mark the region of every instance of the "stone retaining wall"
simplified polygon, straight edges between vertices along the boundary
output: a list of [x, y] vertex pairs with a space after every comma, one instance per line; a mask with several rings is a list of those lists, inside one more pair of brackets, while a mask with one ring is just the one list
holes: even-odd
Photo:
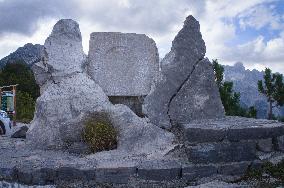
[[263, 162], [275, 159], [279, 161], [284, 158], [284, 125], [275, 121], [257, 120], [234, 117], [228, 117], [220, 120], [213, 120], [196, 123], [182, 125], [182, 142], [186, 143], [179, 148], [185, 148], [187, 159], [183, 160], [176, 158], [176, 161], [165, 158], [160, 160], [148, 160], [145, 158], [129, 161], [124, 158], [119, 160], [115, 157], [108, 159], [96, 159], [89, 156], [81, 156], [59, 151], [50, 151], [36, 150], [31, 148], [26, 140], [17, 139], [13, 139], [5, 137], [0, 138], [1, 159], [0, 164], [0, 181], [16, 182], [28, 185], [62, 185], [80, 182], [89, 186], [98, 185], [108, 185], [117, 186], [124, 185], [127, 187], [145, 187], [154, 185], [168, 187], [182, 187], [204, 178], [213, 176], [230, 177], [238, 178], [244, 175], [249, 168], [259, 168]]
[[227, 118], [216, 120], [210, 120], [202, 122], [194, 122], [191, 124], [182, 125], [183, 138], [186, 143], [186, 148], [188, 155], [188, 160], [195, 163], [209, 163], [232, 162], [251, 161], [258, 160], [261, 153], [278, 152], [283, 152], [283, 145], [284, 125], [276, 121], [260, 120], [235, 117], [225, 117]]

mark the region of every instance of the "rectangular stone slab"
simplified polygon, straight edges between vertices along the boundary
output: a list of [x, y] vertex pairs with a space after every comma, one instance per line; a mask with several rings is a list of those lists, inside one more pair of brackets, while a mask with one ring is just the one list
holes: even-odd
[[239, 175], [244, 175], [246, 172], [248, 168], [251, 163], [252, 162], [248, 162], [244, 161], [244, 162], [233, 163], [229, 163], [223, 164], [218, 166], [218, 172], [219, 174], [232, 176]]
[[251, 161], [256, 159], [256, 143], [253, 141], [228, 142], [227, 142], [226, 140], [226, 142], [210, 143], [204, 143], [198, 144], [195, 146], [191, 146], [187, 148], [188, 157], [189, 161], [193, 162], [194, 163], [211, 163], [230, 162]]
[[161, 161], [155, 160], [153, 161], [147, 161], [138, 166], [138, 178], [149, 180], [160, 181], [166, 181], [170, 180], [179, 179], [181, 176], [181, 165], [174, 161]]
[[128, 183], [130, 177], [135, 175], [137, 170], [136, 167], [119, 167], [115, 168], [100, 168], [96, 169], [96, 181], [100, 183], [111, 183], [124, 184]]
[[211, 176], [215, 174], [217, 174], [217, 169], [215, 165], [210, 164], [208, 165], [191, 165], [183, 166], [182, 169], [182, 178], [183, 178], [188, 181], [192, 181], [199, 178], [207, 177]]
[[266, 139], [280, 136], [284, 134], [284, 124], [276, 121], [263, 120], [247, 118], [237, 117], [225, 117], [227, 118], [206, 120], [194, 121], [188, 124], [182, 124], [181, 126], [183, 130], [184, 137], [186, 141], [191, 142], [201, 143], [208, 142], [219, 142], [225, 139], [230, 141], [235, 142], [243, 140], [251, 140]]
[[159, 60], [157, 48], [155, 42], [144, 34], [124, 33], [96, 32], [91, 34], [89, 46], [89, 54], [88, 73], [91, 77], [94, 80], [99, 84], [108, 96], [142, 96], [147, 95], [150, 91], [153, 79], [159, 68]]

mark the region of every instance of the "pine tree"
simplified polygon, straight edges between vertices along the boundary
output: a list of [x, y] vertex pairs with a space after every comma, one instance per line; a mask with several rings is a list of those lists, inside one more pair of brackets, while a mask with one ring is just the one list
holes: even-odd
[[258, 81], [258, 91], [267, 97], [267, 101], [269, 104], [268, 115], [268, 119], [272, 119], [273, 117], [273, 108], [284, 105], [284, 90], [283, 75], [278, 73], [272, 73], [272, 71], [268, 68], [266, 68], [265, 71], [264, 78], [264, 82], [261, 80]]
[[212, 60], [212, 61], [215, 74], [215, 80], [219, 89], [220, 95], [226, 114], [226, 115], [237, 116], [247, 116], [246, 110], [241, 107], [240, 102], [240, 93], [237, 93], [233, 91], [233, 82], [226, 82], [228, 81], [223, 82], [224, 72], [224, 68], [223, 66], [219, 64], [217, 59]]
[[5, 67], [4, 66], [0, 73], [0, 86], [6, 85], [10, 85], [19, 84], [17, 88], [18, 91], [29, 93], [33, 98], [34, 99], [35, 99], [40, 96], [39, 87], [36, 83], [33, 72], [32, 71], [23, 61], [19, 60], [16, 61], [12, 63], [8, 63]]

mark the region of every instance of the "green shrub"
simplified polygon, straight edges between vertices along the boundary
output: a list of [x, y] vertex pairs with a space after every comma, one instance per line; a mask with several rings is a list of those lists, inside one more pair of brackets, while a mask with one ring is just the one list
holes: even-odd
[[16, 97], [17, 95], [17, 105], [16, 109], [17, 111], [17, 115], [16, 117], [17, 121], [25, 123], [31, 123], [29, 122], [33, 119], [35, 108], [35, 101], [29, 93], [18, 91]]
[[278, 179], [282, 181], [283, 183], [284, 181], [284, 160], [281, 161], [281, 162], [275, 165], [271, 163], [266, 163], [264, 166], [264, 171], [269, 174], [273, 177]]
[[36, 99], [40, 96], [40, 89], [36, 82], [34, 75], [31, 69], [30, 68], [24, 61], [20, 60], [14, 60], [14, 62], [6, 65], [0, 70], [0, 86], [5, 86], [19, 84], [17, 87], [16, 102], [16, 113], [17, 111], [16, 121], [22, 122], [24, 123], [28, 123], [33, 119], [35, 108]]
[[284, 122], [284, 116], [280, 117], [277, 119], [281, 122]]
[[111, 122], [107, 113], [101, 112], [100, 113], [96, 113], [91, 115], [85, 120], [84, 125], [83, 135], [82, 136], [84, 141], [89, 144], [90, 149], [95, 153], [96, 152], [115, 149], [117, 146], [117, 132], [115, 128], [113, 127]]

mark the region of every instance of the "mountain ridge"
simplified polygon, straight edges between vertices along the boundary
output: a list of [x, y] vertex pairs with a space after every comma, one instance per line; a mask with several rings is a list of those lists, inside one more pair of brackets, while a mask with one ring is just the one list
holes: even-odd
[[[254, 106], [257, 110], [257, 118], [259, 118], [263, 119], [267, 118], [267, 114], [268, 106], [267, 99], [263, 94], [259, 93], [257, 84], [258, 80], [263, 80], [264, 71], [259, 71], [255, 69], [251, 70], [245, 68], [242, 62], [237, 62], [232, 66], [228, 65], [224, 65], [224, 80], [226, 81], [233, 82], [233, 88], [235, 92], [239, 92], [240, 94], [240, 102], [242, 107], [247, 108], [251, 106]], [[284, 107], [280, 107], [282, 108], [274, 108], [273, 112], [275, 116], [284, 116]]]
[[23, 46], [24, 47], [19, 47], [16, 51], [11, 53], [7, 56], [1, 59], [0, 62], [0, 68], [4, 67], [7, 63], [13, 62], [17, 60], [23, 60], [27, 65], [31, 67], [32, 65], [40, 60], [42, 56], [43, 48], [44, 48], [43, 45], [37, 44], [28, 43]]

